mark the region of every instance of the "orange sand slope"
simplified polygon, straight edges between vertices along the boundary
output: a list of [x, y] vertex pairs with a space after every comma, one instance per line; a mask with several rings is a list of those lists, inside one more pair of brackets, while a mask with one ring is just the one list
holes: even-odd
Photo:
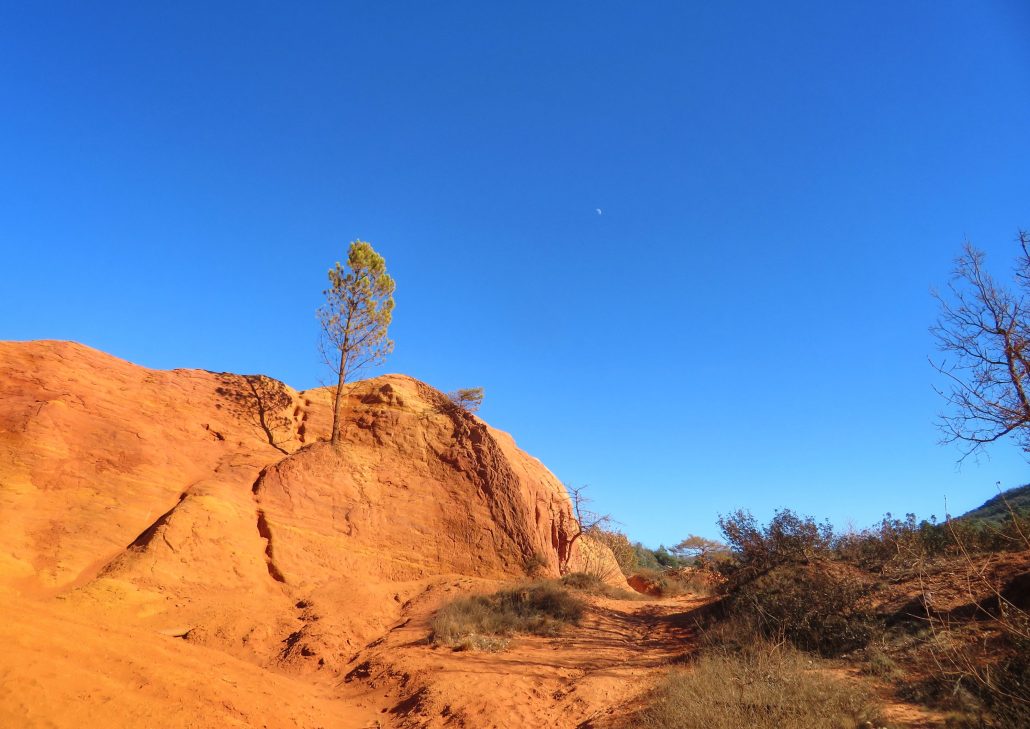
[[[575, 527], [565, 489], [545, 467], [474, 416], [449, 408], [442, 394], [406, 376], [392, 375], [348, 385], [345, 442], [339, 451], [318, 440], [330, 429], [329, 394], [324, 390], [300, 392], [270, 378], [190, 370], [150, 371], [83, 346], [64, 342], [0, 343], [0, 607], [0, 726], [260, 726], [279, 727], [429, 725], [427, 719], [388, 709], [430, 689], [413, 678], [418, 668], [388, 668], [379, 651], [378, 678], [345, 681], [370, 645], [381, 645], [398, 627], [425, 620], [443, 586], [465, 577], [465, 588], [524, 577], [526, 564], [542, 561], [544, 573], [555, 575]], [[610, 552], [586, 540], [578, 540], [571, 562], [616, 572]]]

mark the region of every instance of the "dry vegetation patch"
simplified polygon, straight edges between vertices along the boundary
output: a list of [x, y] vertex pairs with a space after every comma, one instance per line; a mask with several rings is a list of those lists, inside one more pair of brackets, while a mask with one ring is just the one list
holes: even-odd
[[578, 623], [585, 609], [583, 601], [554, 582], [535, 582], [496, 592], [490, 595], [473, 595], [457, 599], [438, 610], [431, 624], [431, 642], [437, 645], [444, 645], [460, 650], [472, 649], [494, 651], [507, 647], [509, 637], [519, 633], [542, 635], [557, 635], [564, 625]]
[[815, 563], [804, 565], [780, 565], [737, 588], [728, 601], [731, 612], [745, 617], [766, 637], [778, 640], [788, 640], [797, 647], [827, 656], [835, 656], [866, 645], [874, 633], [876, 621], [868, 609], [869, 584], [861, 575], [853, 575], [845, 566], [828, 563]]
[[613, 599], [626, 600], [636, 600], [643, 599], [640, 594], [621, 589], [610, 585], [596, 575], [580, 572], [568, 574], [561, 578], [560, 583], [563, 587], [584, 592], [588, 594], [596, 595]]
[[649, 569], [637, 569], [628, 578], [629, 583], [639, 592], [657, 597], [672, 597], [684, 595], [709, 596], [713, 594], [721, 578], [713, 572], [688, 567], [686, 568]]
[[671, 671], [652, 692], [649, 706], [636, 717], [637, 725], [654, 729], [846, 729], [883, 725], [876, 708], [859, 685], [834, 678], [818, 671], [814, 662], [796, 651], [761, 646], [741, 653], [719, 652], [703, 656], [692, 666]]

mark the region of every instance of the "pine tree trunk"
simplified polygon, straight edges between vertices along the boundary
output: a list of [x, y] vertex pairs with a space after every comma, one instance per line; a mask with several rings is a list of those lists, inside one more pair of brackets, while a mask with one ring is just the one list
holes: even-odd
[[331, 444], [338, 445], [341, 439], [342, 427], [342, 418], [343, 388], [347, 372], [347, 357], [345, 351], [341, 351], [341, 356], [338, 374], [338, 381], [333, 411], [333, 421], [331, 437]]

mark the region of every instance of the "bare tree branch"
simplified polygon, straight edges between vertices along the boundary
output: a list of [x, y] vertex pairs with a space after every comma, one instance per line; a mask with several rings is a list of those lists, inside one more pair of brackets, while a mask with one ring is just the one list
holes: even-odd
[[1026, 316], [1030, 305], [1030, 234], [1021, 230], [1018, 239], [1021, 251], [1015, 271], [1015, 285], [1009, 288], [999, 284], [984, 268], [985, 254], [967, 242], [945, 293], [933, 292], [941, 307], [938, 319], [931, 331], [945, 357], [930, 364], [947, 380], [946, 388], [935, 388], [947, 404], [947, 411], [938, 418], [938, 425], [943, 434], [942, 443], [957, 443], [962, 454], [959, 462], [972, 455], [979, 455], [987, 445], [1012, 434], [1023, 450], [1030, 454], [1030, 322]]

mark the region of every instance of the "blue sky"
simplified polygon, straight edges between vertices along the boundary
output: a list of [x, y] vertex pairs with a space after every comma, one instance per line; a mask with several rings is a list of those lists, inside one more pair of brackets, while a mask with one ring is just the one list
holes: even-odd
[[692, 532], [715, 536], [717, 514], [745, 506], [764, 519], [781, 506], [863, 527], [887, 512], [958, 513], [1030, 477], [1017, 447], [999, 443], [984, 461], [955, 468], [956, 450], [936, 445], [931, 296], [968, 237], [1003, 275], [1012, 260], [1016, 230], [1030, 226], [1030, 5], [1013, 2], [722, 3], [676, 2], [447, 3], [4, 3], [0, 10], [0, 339], [74, 339], [144, 365], [267, 373], [302, 389], [328, 378], [316, 351], [316, 318], [326, 271], [356, 237], [373, 242], [396, 279], [395, 352], [383, 370], [408, 373], [443, 389], [482, 384], [488, 396], [481, 413], [570, 484], [589, 484], [598, 509], [613, 513], [633, 539], [670, 544]]

